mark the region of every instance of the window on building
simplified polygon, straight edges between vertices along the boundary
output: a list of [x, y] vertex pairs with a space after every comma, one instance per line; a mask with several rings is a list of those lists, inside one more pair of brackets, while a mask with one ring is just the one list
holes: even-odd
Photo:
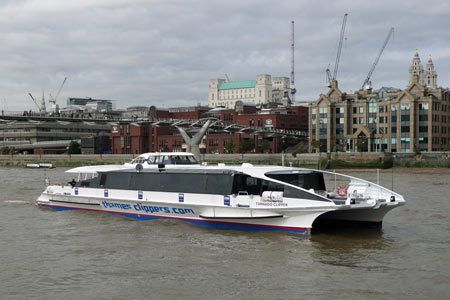
[[369, 102], [369, 113], [376, 113], [377, 111], [377, 106], [376, 99], [372, 98]]
[[397, 105], [396, 104], [392, 104], [391, 107], [391, 111], [397, 111]]
[[364, 107], [362, 106], [359, 107], [359, 112], [360, 114], [364, 113]]
[[422, 103], [424, 104], [419, 104], [419, 110], [428, 110], [428, 103]]
[[410, 110], [410, 104], [408, 103], [404, 104], [401, 104], [401, 110]]

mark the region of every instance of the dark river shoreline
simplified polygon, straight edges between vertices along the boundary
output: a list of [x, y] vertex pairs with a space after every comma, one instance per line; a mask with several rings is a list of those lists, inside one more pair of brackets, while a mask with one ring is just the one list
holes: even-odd
[[[405, 197], [407, 204], [393, 210], [385, 217], [382, 229], [341, 228], [315, 231], [310, 237], [276, 232], [245, 232], [209, 229], [178, 221], [157, 220], [153, 221], [137, 221], [101, 212], [69, 211], [57, 212], [37, 207], [34, 202], [44, 188], [44, 178], [49, 175], [51, 183], [69, 181], [62, 168], [50, 170], [1, 167], [0, 172], [0, 299], [261, 299], [447, 299], [450, 292], [450, 172], [436, 170], [416, 172], [408, 169], [394, 170], [394, 190]], [[345, 173], [376, 182], [376, 170], [352, 171], [346, 169]], [[380, 173], [380, 183], [390, 189], [392, 184], [392, 171], [385, 170]]]

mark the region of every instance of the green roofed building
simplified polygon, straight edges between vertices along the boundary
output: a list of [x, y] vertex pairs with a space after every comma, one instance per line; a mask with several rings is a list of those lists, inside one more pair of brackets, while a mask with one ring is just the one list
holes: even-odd
[[237, 101], [254, 105], [261, 105], [271, 103], [279, 103], [286, 104], [290, 103], [289, 95], [290, 91], [290, 82], [288, 77], [273, 77], [270, 75], [262, 74], [256, 76], [256, 80], [234, 81], [227, 81], [224, 79], [211, 79], [209, 84], [208, 107], [225, 107], [234, 109]]

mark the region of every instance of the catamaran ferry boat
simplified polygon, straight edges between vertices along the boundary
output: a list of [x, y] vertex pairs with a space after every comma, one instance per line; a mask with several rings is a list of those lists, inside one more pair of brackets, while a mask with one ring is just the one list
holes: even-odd
[[107, 212], [140, 220], [161, 219], [174, 219], [214, 228], [262, 231], [282, 231], [309, 234], [315, 223], [321, 220], [335, 220], [359, 222], [381, 225], [385, 214], [392, 209], [405, 203], [404, 199], [400, 194], [368, 181], [343, 174], [311, 169], [274, 166], [254, 166], [247, 163], [237, 166], [221, 164], [210, 166], [198, 163], [191, 153], [149, 153], [140, 156], [128, 164], [118, 165], [79, 167], [66, 171], [77, 177], [69, 184], [48, 185], [37, 201], [38, 206], [61, 210], [75, 209]]

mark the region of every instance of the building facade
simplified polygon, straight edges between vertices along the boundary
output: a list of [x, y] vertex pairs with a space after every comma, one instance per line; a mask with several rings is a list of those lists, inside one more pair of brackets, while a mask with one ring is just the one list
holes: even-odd
[[329, 152], [333, 151], [364, 152], [400, 152], [437, 151], [448, 150], [450, 145], [450, 93], [448, 89], [437, 86], [437, 74], [430, 56], [425, 70], [422, 65], [417, 51], [416, 50], [409, 72], [410, 82], [405, 90], [384, 87], [378, 90], [359, 91], [349, 94], [339, 91], [337, 80], [332, 82], [332, 86], [326, 95], [321, 94], [319, 99], [309, 105], [309, 151]]
[[237, 101], [259, 105], [271, 103], [283, 103], [287, 104], [289, 102], [290, 84], [289, 78], [285, 77], [273, 77], [270, 75], [262, 74], [256, 76], [256, 80], [238, 81], [229, 82], [224, 79], [211, 79], [209, 84], [208, 103], [208, 107], [220, 107], [218, 106], [234, 109]]
[[[284, 136], [283, 131], [302, 131], [306, 137], [308, 121], [307, 117], [308, 107], [302, 106], [283, 107], [258, 110], [255, 105], [239, 102], [235, 109], [217, 108], [211, 110], [201, 106], [192, 107], [172, 108], [160, 111], [154, 106], [151, 110], [155, 118], [147, 122], [139, 122], [123, 121], [111, 126], [112, 154], [138, 154], [146, 152], [163, 151], [184, 151], [186, 147], [183, 139], [178, 130], [172, 126], [164, 125], [163, 119], [170, 120], [197, 120], [203, 118], [214, 118], [226, 124], [235, 124], [241, 126], [237, 131], [211, 128], [207, 133], [200, 147], [207, 153], [244, 152], [265, 152], [276, 153], [281, 151], [295, 142]], [[252, 133], [239, 129], [248, 128]], [[234, 145], [227, 148], [227, 144]], [[277, 135], [274, 130], [278, 130]]]
[[16, 152], [24, 152], [38, 154], [49, 154], [53, 153], [57, 154], [67, 152], [67, 147], [72, 140], [83, 141], [83, 145], [87, 145], [85, 153], [111, 153], [110, 142], [110, 125], [105, 122], [101, 123], [97, 122], [73, 120], [68, 119], [64, 121], [58, 120], [48, 120], [36, 121], [26, 121], [0, 122], [0, 148], [4, 148], [11, 149]]

